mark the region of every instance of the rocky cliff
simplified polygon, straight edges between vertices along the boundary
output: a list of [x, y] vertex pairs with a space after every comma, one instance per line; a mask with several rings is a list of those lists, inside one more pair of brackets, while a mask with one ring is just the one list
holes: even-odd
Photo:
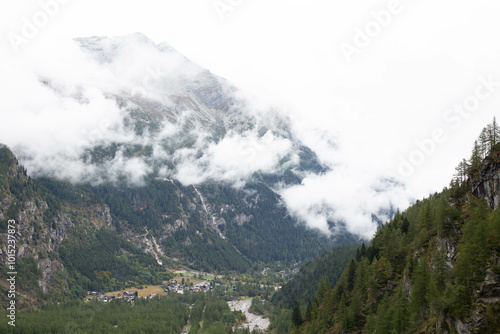
[[499, 206], [500, 192], [500, 149], [497, 149], [491, 153], [480, 170], [478, 176], [470, 181], [469, 184], [471, 191], [477, 198], [485, 198], [491, 208], [495, 208]]
[[63, 206], [49, 193], [29, 177], [14, 155], [7, 147], [0, 145], [0, 260], [2, 265], [7, 263], [7, 225], [9, 220], [14, 219], [16, 228], [15, 236], [16, 260], [17, 269], [23, 283], [18, 286], [21, 306], [37, 304], [41, 301], [35, 299], [38, 287], [43, 294], [56, 291], [61, 292], [68, 290], [68, 282], [64, 272], [64, 267], [57, 254], [64, 241], [70, 237], [70, 230], [78, 225], [80, 229], [85, 225], [80, 223], [84, 220], [93, 222], [91, 229], [99, 229], [105, 226], [110, 226], [109, 208], [103, 205], [90, 208], [80, 209], [80, 217], [75, 219], [74, 208]]

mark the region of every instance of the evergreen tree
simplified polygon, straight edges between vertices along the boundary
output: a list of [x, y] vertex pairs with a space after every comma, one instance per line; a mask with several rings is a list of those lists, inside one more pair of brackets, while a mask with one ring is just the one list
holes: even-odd
[[323, 276], [320, 281], [318, 289], [316, 295], [316, 299], [318, 303], [322, 303], [325, 300], [327, 293], [331, 288], [330, 283], [328, 277], [324, 276]]
[[463, 159], [455, 169], [454, 179], [457, 181], [458, 181], [459, 185], [463, 184], [467, 179], [468, 171], [469, 168], [468, 163], [466, 159]]
[[492, 122], [492, 123], [487, 126], [487, 131], [489, 146], [489, 150], [491, 151], [494, 145], [496, 145], [500, 140], [500, 129], [496, 121], [496, 120], [495, 116]]
[[472, 154], [469, 160], [469, 164], [468, 175], [469, 177], [473, 177], [478, 171], [482, 163], [481, 149], [479, 144], [477, 140], [474, 143]]
[[348, 326], [346, 326], [349, 330], [353, 330], [359, 328], [363, 325], [362, 318], [361, 294], [361, 293], [357, 291], [352, 299], [348, 309], [348, 316], [349, 322]]
[[390, 301], [387, 294], [384, 294], [384, 296], [378, 307], [377, 311], [376, 324], [376, 333], [391, 333], [392, 323], [391, 324], [392, 317], [391, 319], [390, 305]]
[[363, 241], [360, 252], [361, 257], [365, 257], [367, 252], [366, 249], [365, 243]]
[[479, 147], [479, 151], [483, 159], [488, 155], [489, 151], [489, 140], [486, 126], [485, 128], [483, 128], [478, 139], [479, 143], [478, 142]]
[[426, 310], [429, 305], [429, 298], [430, 278], [431, 280], [428, 261], [426, 257], [424, 257], [419, 259], [418, 263], [413, 276], [413, 285], [411, 299], [411, 305], [412, 313], [417, 316], [417, 315], [421, 316], [425, 318], [426, 314]]
[[292, 322], [293, 326], [297, 328], [301, 326], [302, 324], [302, 317], [299, 304], [298, 302], [295, 302], [293, 307], [292, 314]]
[[436, 285], [437, 291], [442, 294], [445, 290], [447, 277], [448, 276], [449, 268], [446, 262], [446, 251], [445, 246], [446, 245], [442, 244], [440, 249], [435, 251], [433, 255], [433, 263], [432, 278]]
[[390, 312], [392, 315], [392, 328], [398, 333], [404, 333], [406, 329], [409, 319], [409, 313], [408, 309], [409, 305], [408, 299], [404, 290], [402, 280], [398, 286], [396, 292], [395, 301], [391, 307]]
[[312, 310], [313, 308], [312, 303], [313, 302], [309, 301], [306, 309], [305, 320], [306, 322], [310, 322], [312, 319]]
[[492, 125], [493, 144], [493, 146], [500, 142], [500, 128], [497, 123], [496, 121], [496, 117], [494, 117]]
[[355, 280], [356, 264], [353, 258], [351, 260], [347, 269], [347, 289], [349, 292], [353, 290]]

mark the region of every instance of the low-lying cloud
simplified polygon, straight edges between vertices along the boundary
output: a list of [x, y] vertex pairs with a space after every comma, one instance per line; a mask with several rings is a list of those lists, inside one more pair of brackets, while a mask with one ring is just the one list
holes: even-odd
[[292, 142], [288, 139], [276, 137], [269, 131], [261, 137], [254, 131], [241, 134], [235, 133], [229, 134], [217, 143], [211, 143], [207, 145], [202, 156], [198, 157], [200, 151], [195, 148], [176, 151], [173, 157], [181, 162], [176, 166], [175, 176], [182, 184], [194, 184], [201, 183], [207, 180], [225, 181], [238, 186], [243, 186], [247, 180], [256, 172], [271, 173], [275, 172], [279, 165], [280, 160], [290, 154]]
[[[300, 119], [295, 119], [291, 127], [282, 115], [249, 99], [245, 105], [243, 97], [234, 92], [236, 106], [222, 112], [208, 106], [201, 108], [193, 104], [195, 91], [185, 88], [207, 77], [207, 72], [187, 60], [165, 44], [157, 46], [143, 36], [136, 34], [121, 38], [80, 40], [90, 49], [101, 49], [98, 53], [83, 50], [73, 41], [43, 50], [32, 56], [11, 61], [11, 65], [0, 67], [0, 89], [7, 93], [0, 101], [0, 142], [9, 145], [33, 176], [47, 175], [75, 182], [99, 183], [126, 180], [131, 185], [142, 185], [146, 176], [157, 169], [160, 175], [174, 178], [185, 185], [198, 184], [207, 181], [221, 181], [242, 189], [254, 173], [273, 173], [298, 166], [300, 162], [298, 147], [303, 144], [311, 148], [328, 171], [321, 174], [302, 171], [303, 183], [294, 186], [276, 185], [277, 189], [290, 213], [309, 227], [331, 234], [342, 229], [366, 239], [370, 238], [378, 227], [372, 216], [387, 220], [392, 209], [408, 206], [409, 201], [402, 184], [375, 168], [371, 171], [361, 168], [350, 159], [346, 159], [346, 154], [353, 154], [332, 131], [311, 127]], [[206, 122], [221, 123], [225, 113], [234, 113], [234, 126], [222, 134], [215, 134]], [[140, 132], [130, 117], [138, 111], [144, 127]], [[113, 152], [111, 157], [100, 160], [95, 148], [107, 154]], [[159, 127], [147, 127], [156, 116]], [[160, 117], [166, 110], [172, 114], [168, 117]], [[177, 108], [181, 102], [184, 109]]]

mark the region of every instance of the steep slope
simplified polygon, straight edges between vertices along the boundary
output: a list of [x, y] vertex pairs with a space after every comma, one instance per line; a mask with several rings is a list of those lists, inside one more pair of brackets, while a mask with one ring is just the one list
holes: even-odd
[[[6, 274], [7, 246], [7, 226], [10, 219], [16, 220], [16, 257], [20, 267], [20, 285], [26, 300], [21, 299], [21, 307], [39, 303], [48, 298], [53, 299], [83, 297], [87, 290], [113, 290], [136, 284], [152, 284], [169, 277], [167, 269], [185, 266], [193, 269], [244, 272], [255, 262], [284, 261], [288, 262], [305, 260], [330, 247], [332, 240], [297, 224], [279, 204], [279, 197], [262, 184], [255, 183], [245, 190], [238, 190], [228, 186], [213, 184], [183, 187], [180, 183], [165, 178], [151, 177], [143, 187], [134, 187], [105, 184], [94, 186], [87, 184], [78, 185], [45, 177], [32, 179], [7, 147], [0, 146], [0, 255], [3, 270]], [[338, 242], [353, 242], [348, 240]]]
[[84, 208], [103, 205], [109, 217], [108, 224], [125, 238], [136, 243], [163, 264], [178, 263], [199, 269], [245, 271], [251, 261], [297, 261], [309, 259], [334, 245], [355, 244], [358, 238], [347, 233], [330, 238], [306, 228], [288, 213], [278, 191], [289, 184], [299, 184], [306, 173], [320, 173], [325, 171], [314, 153], [295, 138], [291, 131], [289, 119], [275, 110], [256, 106], [228, 81], [213, 74], [190, 61], [165, 43], [157, 45], [141, 33], [117, 37], [92, 37], [75, 39], [92, 76], [77, 71], [77, 75], [57, 76], [50, 72], [38, 75], [43, 90], [63, 105], [63, 113], [68, 113], [66, 105], [105, 116], [97, 129], [85, 129], [83, 139], [78, 132], [69, 139], [77, 144], [55, 142], [49, 147], [38, 148], [20, 145], [12, 148], [31, 176], [60, 201], [73, 207]]
[[[240, 133], [256, 128], [262, 134], [270, 130], [274, 133], [289, 137], [291, 136], [287, 118], [276, 113], [267, 113], [263, 110], [253, 110], [240, 91], [228, 81], [195, 64], [164, 42], [158, 45], [142, 34], [141, 33], [115, 37], [92, 37], [75, 39], [84, 51], [101, 64], [112, 64], [127, 58], [134, 58], [134, 61], [149, 61], [147, 71], [138, 71], [137, 76], [126, 77], [131, 81], [118, 92], [112, 95], [133, 112], [133, 117], [147, 124], [152, 124], [167, 120], [175, 124], [181, 123], [186, 130], [196, 129], [200, 132], [208, 132], [214, 140], [219, 140], [231, 131]], [[118, 77], [117, 69], [110, 66], [109, 70]], [[146, 52], [153, 54], [151, 58], [143, 57]], [[133, 50], [138, 47], [144, 50]], [[262, 111], [267, 115], [259, 115]]]
[[337, 247], [327, 252], [322, 254], [300, 268], [299, 272], [276, 293], [272, 297], [272, 303], [283, 308], [292, 308], [295, 301], [299, 300], [305, 303], [310, 303], [312, 302], [319, 287], [321, 279], [326, 279], [334, 285], [339, 279], [350, 258], [356, 254], [356, 247]]
[[[500, 209], [498, 205], [498, 177], [500, 173], [500, 145], [494, 145], [499, 140], [492, 137], [487, 146], [489, 154], [480, 161], [473, 158], [477, 156], [477, 145], [470, 161], [462, 162], [451, 186], [416, 203], [380, 228], [368, 247], [362, 247], [350, 261], [333, 289], [327, 280], [320, 284], [314, 301], [302, 318], [299, 308], [295, 308], [293, 319], [296, 333], [487, 333], [497, 333], [500, 326], [500, 259], [498, 255], [500, 242]], [[302, 304], [304, 309], [306, 300], [293, 296]], [[300, 284], [292, 280], [289, 284]]]
[[[40, 183], [26, 175], [26, 171], [7, 147], [0, 144], [0, 253], [2, 277], [6, 277], [7, 270], [8, 242], [8, 227], [10, 219], [15, 221], [15, 263], [18, 274], [16, 283], [17, 291], [17, 307], [39, 306], [48, 300], [55, 301], [68, 298], [83, 297], [88, 290], [105, 290], [124, 287], [125, 282], [140, 277], [139, 281], [147, 283], [169, 277], [167, 273], [158, 265], [153, 256], [147, 254], [119, 235], [112, 223], [109, 207], [104, 204], [98, 204], [74, 206], [59, 199]], [[3, 292], [7, 291], [7, 283], [3, 278], [0, 285]], [[7, 294], [1, 293], [2, 299], [6, 298]]]
[[[130, 282], [151, 282], [159, 280], [167, 268], [185, 267], [206, 270], [246, 272], [255, 262], [305, 261], [337, 245], [354, 245], [359, 238], [348, 233], [337, 233], [333, 238], [307, 228], [290, 215], [278, 191], [288, 185], [299, 184], [307, 173], [321, 173], [325, 171], [313, 151], [306, 147], [292, 134], [290, 120], [275, 110], [257, 106], [232, 84], [195, 64], [164, 43], [157, 45], [140, 33], [118, 37], [92, 37], [75, 39], [79, 49], [73, 50], [84, 70], [45, 63], [47, 70], [29, 74], [36, 91], [48, 99], [33, 108], [41, 119], [53, 109], [58, 115], [54, 133], [28, 145], [18, 144], [11, 148], [24, 167], [20, 166], [6, 147], [0, 161], [6, 166], [1, 175], [3, 180], [1, 214], [4, 224], [11, 218], [19, 221], [18, 258], [29, 259], [36, 269], [30, 277], [45, 293], [57, 290], [63, 294], [77, 296], [85, 290], [110, 289]], [[102, 260], [94, 264], [81, 254], [87, 253]], [[335, 222], [329, 222], [335, 231], [343, 231]], [[57, 280], [60, 284], [57, 288], [50, 285]], [[5, 255], [5, 237], [1, 243]], [[80, 120], [84, 125], [74, 126]]]

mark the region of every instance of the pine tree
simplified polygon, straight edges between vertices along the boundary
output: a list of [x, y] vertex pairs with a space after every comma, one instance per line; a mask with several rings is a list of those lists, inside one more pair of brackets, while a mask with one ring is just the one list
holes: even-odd
[[492, 146], [493, 146], [500, 142], [500, 128], [497, 123], [496, 121], [496, 117], [494, 117], [491, 127], [492, 127]]
[[500, 128], [494, 116], [492, 123], [483, 128], [479, 137], [478, 142], [479, 150], [480, 154], [483, 159], [490, 153], [492, 149], [496, 144], [500, 142]]
[[316, 298], [317, 302], [321, 304], [325, 298], [327, 294], [327, 292], [331, 289], [331, 285], [329, 280], [327, 276], [323, 276], [320, 281], [316, 295]]
[[397, 287], [395, 303], [391, 307], [390, 312], [393, 316], [392, 321], [392, 328], [398, 333], [404, 333], [408, 323], [409, 319], [409, 315], [408, 308], [409, 304], [408, 299], [404, 290], [402, 280]]
[[361, 300], [361, 294], [358, 292], [356, 292], [349, 306], [348, 312], [348, 316], [350, 323], [348, 327], [348, 328], [352, 330], [352, 329], [359, 328], [362, 323], [361, 321], [362, 319], [362, 313], [361, 315], [362, 310], [361, 303], [360, 298]]
[[403, 217], [402, 222], [401, 229], [402, 233], [407, 234], [409, 230], [409, 224], [410, 226], [408, 219], [405, 217]]
[[468, 163], [466, 159], [463, 159], [458, 165], [455, 169], [454, 179], [461, 185], [467, 180], [468, 168]]
[[491, 151], [494, 145], [496, 145], [500, 140], [500, 129], [496, 121], [496, 120], [495, 116], [492, 122], [492, 123], [488, 125], [486, 129], [489, 147], [489, 151]]
[[468, 175], [469, 177], [473, 177], [478, 171], [482, 163], [481, 149], [479, 144], [477, 140], [474, 142], [474, 146], [471, 157], [470, 157], [468, 165]]
[[371, 309], [367, 317], [366, 326], [366, 332], [370, 334], [373, 333], [375, 333], [376, 327], [376, 316], [372, 315]]
[[429, 301], [430, 273], [428, 261], [426, 257], [419, 259], [419, 260], [413, 276], [413, 285], [410, 306], [414, 315], [426, 316], [426, 311], [429, 305]]
[[379, 260], [375, 263], [375, 260], [373, 266], [375, 269], [376, 284], [386, 284], [392, 275], [393, 269], [390, 263], [385, 257], [381, 256]]
[[365, 243], [363, 241], [360, 252], [361, 257], [365, 257], [367, 252], [366, 249]]
[[299, 304], [297, 303], [299, 302], [295, 302], [293, 307], [292, 314], [292, 322], [293, 326], [297, 328], [301, 326], [302, 324], [302, 317]]
[[433, 219], [429, 201], [425, 201], [423, 204], [423, 208], [420, 211], [418, 219], [418, 228], [421, 230], [429, 231], [431, 228]]
[[390, 333], [391, 331], [392, 324], [391, 323], [391, 314], [389, 309], [390, 307], [390, 301], [387, 294], [384, 294], [384, 296], [378, 307], [377, 311], [376, 322], [376, 333]]
[[351, 259], [347, 269], [347, 288], [348, 292], [352, 291], [352, 290], [354, 286], [355, 279], [356, 265], [354, 259]]
[[478, 139], [478, 141], [480, 153], [483, 159], [488, 155], [489, 151], [489, 142], [488, 140], [487, 127], [483, 128]]
[[309, 300], [306, 310], [305, 318], [306, 322], [310, 322], [312, 319], [312, 310], [313, 308], [311, 300], [310, 302]]
[[445, 200], [441, 200], [440, 202], [439, 200], [436, 210], [436, 214], [435, 219], [437, 232], [438, 236], [444, 236], [447, 229], [447, 214], [448, 202]]
[[445, 286], [446, 280], [449, 270], [449, 268], [446, 262], [446, 250], [443, 242], [440, 249], [435, 251], [433, 255], [433, 263], [432, 278], [436, 285], [437, 291], [441, 293], [445, 292]]

